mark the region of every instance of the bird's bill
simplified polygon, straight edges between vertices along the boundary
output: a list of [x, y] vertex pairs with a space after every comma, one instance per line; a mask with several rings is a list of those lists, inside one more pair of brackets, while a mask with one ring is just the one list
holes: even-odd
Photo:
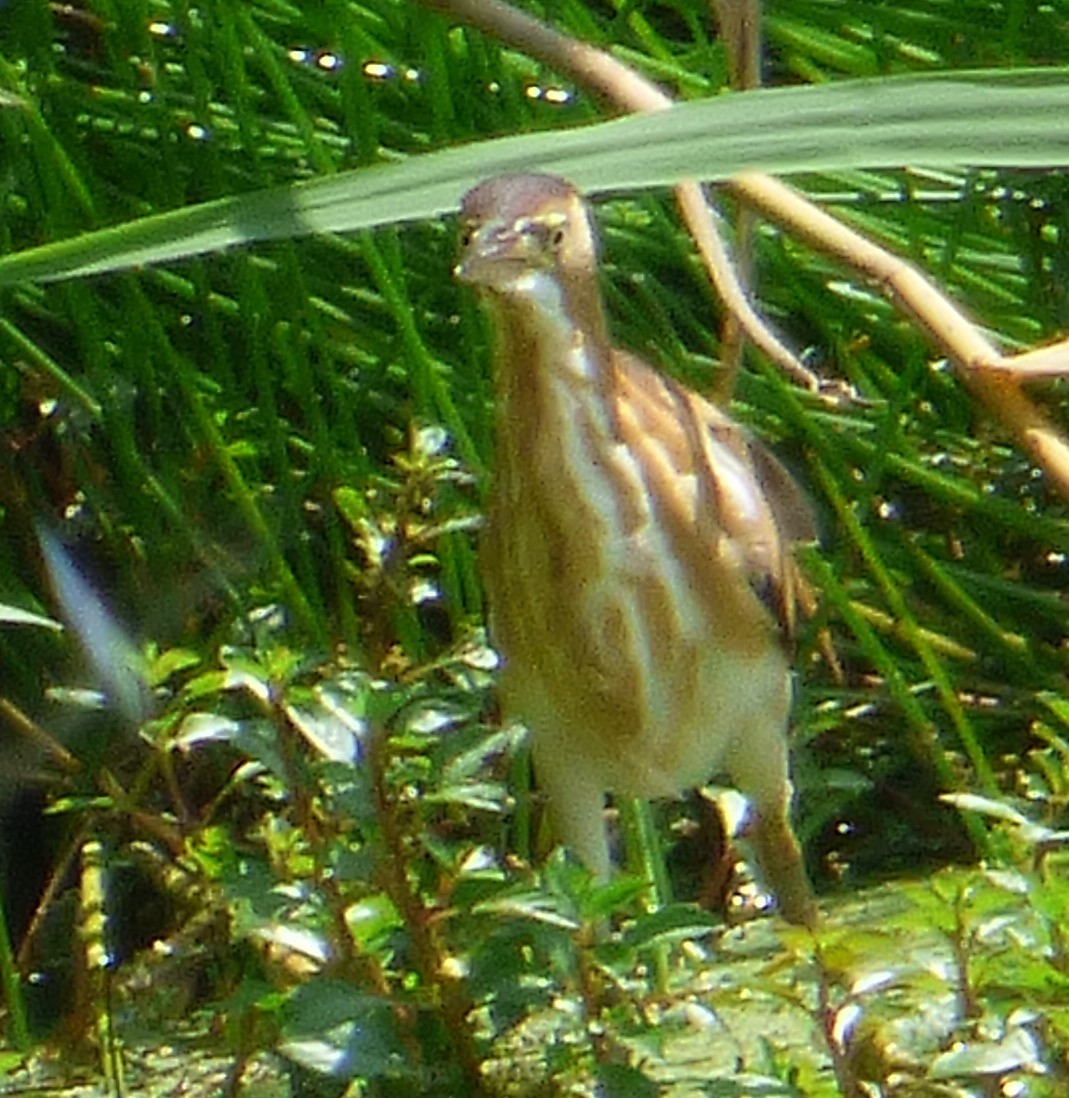
[[491, 288], [507, 288], [523, 275], [553, 267], [556, 256], [549, 240], [567, 221], [562, 214], [550, 213], [542, 216], [518, 218], [510, 221], [495, 219], [482, 224], [470, 226], [460, 261], [454, 270], [456, 277], [462, 281]]

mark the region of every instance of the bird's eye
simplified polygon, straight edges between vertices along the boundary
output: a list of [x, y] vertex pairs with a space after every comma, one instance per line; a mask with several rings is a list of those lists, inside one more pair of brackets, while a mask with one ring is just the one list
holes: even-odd
[[466, 249], [471, 243], [475, 234], [475, 227], [471, 224], [465, 224], [461, 226], [460, 237], [460, 247]]

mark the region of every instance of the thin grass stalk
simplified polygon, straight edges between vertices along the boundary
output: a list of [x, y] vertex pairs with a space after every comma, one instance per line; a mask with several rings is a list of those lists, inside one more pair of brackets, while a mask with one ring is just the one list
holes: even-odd
[[295, 90], [289, 74], [279, 63], [277, 55], [278, 47], [262, 30], [254, 17], [251, 5], [239, 4], [236, 8], [236, 19], [247, 42], [251, 47], [266, 76], [271, 89], [278, 98], [284, 114], [294, 125], [300, 137], [304, 150], [317, 174], [324, 175], [334, 174], [337, 167], [334, 158], [327, 150], [318, 136], [315, 124]]
[[[961, 790], [961, 783], [946, 758], [939, 740], [936, 727], [915, 698], [893, 656], [885, 647], [872, 627], [855, 608], [849, 594], [839, 581], [834, 568], [815, 551], [803, 549], [800, 553], [808, 573], [815, 578], [823, 594], [853, 634], [863, 654], [883, 679], [889, 694], [905, 716], [913, 753], [931, 767], [941, 788], [947, 791]], [[979, 851], [988, 850], [987, 831], [974, 814], [964, 813], [962, 819], [970, 838]]]
[[264, 515], [255, 492], [249, 485], [224, 438], [215, 418], [206, 406], [200, 391], [195, 369], [174, 349], [161, 325], [154, 318], [147, 334], [157, 349], [173, 376], [206, 450], [218, 468], [234, 502], [265, 555], [269, 566], [280, 586], [282, 595], [302, 627], [317, 640], [325, 640], [322, 616], [313, 611], [312, 605], [299, 584], [284, 555], [274, 529]]
[[[276, 317], [287, 311], [299, 317], [303, 309], [299, 283], [281, 278], [274, 282], [269, 293], [259, 270], [252, 264], [242, 266], [239, 278], [239, 297], [242, 303], [247, 348], [255, 392], [255, 403], [264, 434], [263, 439], [269, 457], [278, 498], [277, 517], [272, 526], [290, 534], [285, 541], [296, 579], [307, 603], [321, 622], [325, 612], [318, 576], [318, 566], [307, 539], [296, 535], [304, 523], [302, 478], [292, 464], [290, 453], [291, 426], [280, 410], [280, 389], [273, 335]], [[283, 255], [290, 245], [283, 245]]]
[[[339, 430], [336, 439], [323, 413], [322, 403], [317, 392], [313, 365], [309, 360], [306, 341], [293, 325], [277, 329], [273, 341], [273, 351], [310, 427], [311, 438], [309, 479], [314, 490], [326, 485], [333, 487], [343, 482], [344, 472], [339, 456], [342, 449], [359, 452], [360, 443], [353, 427], [346, 431]], [[332, 577], [330, 612], [337, 620], [341, 634], [350, 644], [356, 644], [359, 634], [357, 613], [350, 570], [349, 543], [337, 511], [333, 505], [323, 505], [321, 512], [328, 557], [317, 561], [318, 568], [326, 567]], [[317, 346], [324, 346], [328, 341], [313, 317], [311, 338]], [[300, 267], [293, 261], [290, 275], [300, 287]]]
[[67, 398], [84, 410], [95, 423], [102, 418], [102, 406], [82, 383], [76, 379], [48, 353], [6, 317], [0, 316], [0, 330], [10, 341], [17, 354], [24, 355], [31, 364], [52, 380]]
[[[620, 797], [616, 801], [627, 860], [631, 871], [635, 873], [647, 884], [648, 893], [647, 910], [656, 910], [668, 906], [674, 899], [665, 857], [665, 851], [650, 802], [642, 798]], [[658, 942], [649, 949], [657, 990], [661, 995], [669, 992], [669, 962], [667, 946]]]
[[992, 641], [998, 646], [1003, 656], [1030, 669], [1035, 657], [1025, 636], [1008, 631], [975, 599], [971, 597], [953, 577], [945, 566], [923, 550], [915, 539], [903, 535], [900, 541], [923, 575], [939, 592], [954, 611], [975, 628], [979, 635]]
[[0, 981], [10, 1021], [9, 1036], [16, 1050], [22, 1053], [29, 1053], [32, 1044], [21, 978], [13, 949], [6, 916], [6, 898], [4, 894], [4, 882], [7, 874], [0, 874]]
[[[415, 311], [404, 284], [404, 271], [396, 248], [380, 247], [378, 241], [369, 234], [360, 234], [363, 251], [377, 288], [385, 301], [399, 329], [403, 345], [415, 373], [414, 384], [417, 413], [432, 420], [442, 422], [455, 440], [459, 456], [468, 467], [477, 472], [481, 471], [483, 464], [468, 430], [456, 406], [449, 388], [441, 376], [441, 366], [428, 349], [419, 331], [415, 318]], [[389, 239], [388, 234], [382, 234], [384, 246]]]
[[839, 487], [819, 462], [816, 469], [827, 497], [834, 506], [839, 522], [860, 554], [895, 617], [904, 626], [909, 642], [935, 685], [942, 704], [950, 719], [981, 786], [987, 795], [994, 796], [998, 790], [995, 776], [946, 672], [931, 646], [923, 636], [896, 583], [883, 562], [882, 556]]

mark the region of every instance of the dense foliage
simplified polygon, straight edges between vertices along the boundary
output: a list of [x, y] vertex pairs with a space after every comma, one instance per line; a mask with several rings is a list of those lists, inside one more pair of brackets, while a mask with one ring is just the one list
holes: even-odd
[[[826, 536], [804, 560], [821, 605], [802, 635], [795, 741], [799, 828], [830, 918], [819, 939], [758, 924], [741, 931], [684, 902], [653, 909], [641, 874], [600, 889], [559, 852], [544, 863], [520, 730], [499, 724], [474, 547], [493, 422], [485, 327], [471, 298], [451, 280], [456, 227], [445, 218], [352, 235], [314, 235], [120, 273], [0, 287], [0, 602], [68, 624], [11, 620], [0, 632], [0, 799], [6, 932], [0, 935], [9, 1074], [33, 1051], [32, 1078], [95, 1078], [108, 1094], [187, 1082], [191, 1093], [271, 1093], [284, 1063], [292, 1094], [652, 1094], [1057, 1095], [1067, 1088], [1066, 889], [1058, 868], [1069, 776], [1065, 594], [1069, 529], [1065, 503], [878, 289], [766, 224], [756, 230], [754, 263], [760, 308], [823, 375], [848, 380], [859, 397], [835, 407], [793, 388], [755, 355], [738, 383], [736, 407], [807, 485]], [[0, 249], [11, 254], [169, 210], [406, 158], [483, 137], [568, 128], [602, 117], [593, 98], [529, 57], [403, 0], [46, 2], [0, 4]], [[1034, 346], [1069, 327], [1069, 184], [1062, 172], [914, 166], [899, 171], [848, 169], [793, 180], [844, 220], [918, 265], [1009, 346]], [[1022, 0], [769, 0], [766, 81], [778, 85], [1069, 62], [1069, 10]], [[600, 203], [606, 292], [617, 338], [701, 389], [715, 382], [722, 316], [665, 193], [653, 190]], [[715, 96], [726, 84], [726, 55], [700, 3], [558, 0], [525, 6], [566, 32], [607, 48], [684, 99]], [[698, 806], [657, 809], [675, 891], [692, 900]], [[205, 1058], [199, 1070], [156, 1056], [163, 1034]], [[1063, 389], [1051, 384], [1041, 398], [1061, 418]]]

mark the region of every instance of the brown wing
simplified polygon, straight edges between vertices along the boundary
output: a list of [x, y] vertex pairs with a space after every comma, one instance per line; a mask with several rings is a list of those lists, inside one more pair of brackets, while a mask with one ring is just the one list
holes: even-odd
[[627, 385], [636, 421], [633, 428], [655, 434], [669, 450], [671, 461], [681, 476], [692, 475], [697, 479], [699, 497], [696, 503], [697, 520], [709, 526], [709, 542], [725, 537], [729, 550], [746, 574], [751, 587], [772, 614], [787, 640], [793, 637], [799, 577], [791, 552], [794, 545], [817, 540], [816, 523], [803, 493], [786, 469], [759, 440], [715, 405], [645, 365], [640, 359], [626, 352], [617, 352], [615, 363]]

